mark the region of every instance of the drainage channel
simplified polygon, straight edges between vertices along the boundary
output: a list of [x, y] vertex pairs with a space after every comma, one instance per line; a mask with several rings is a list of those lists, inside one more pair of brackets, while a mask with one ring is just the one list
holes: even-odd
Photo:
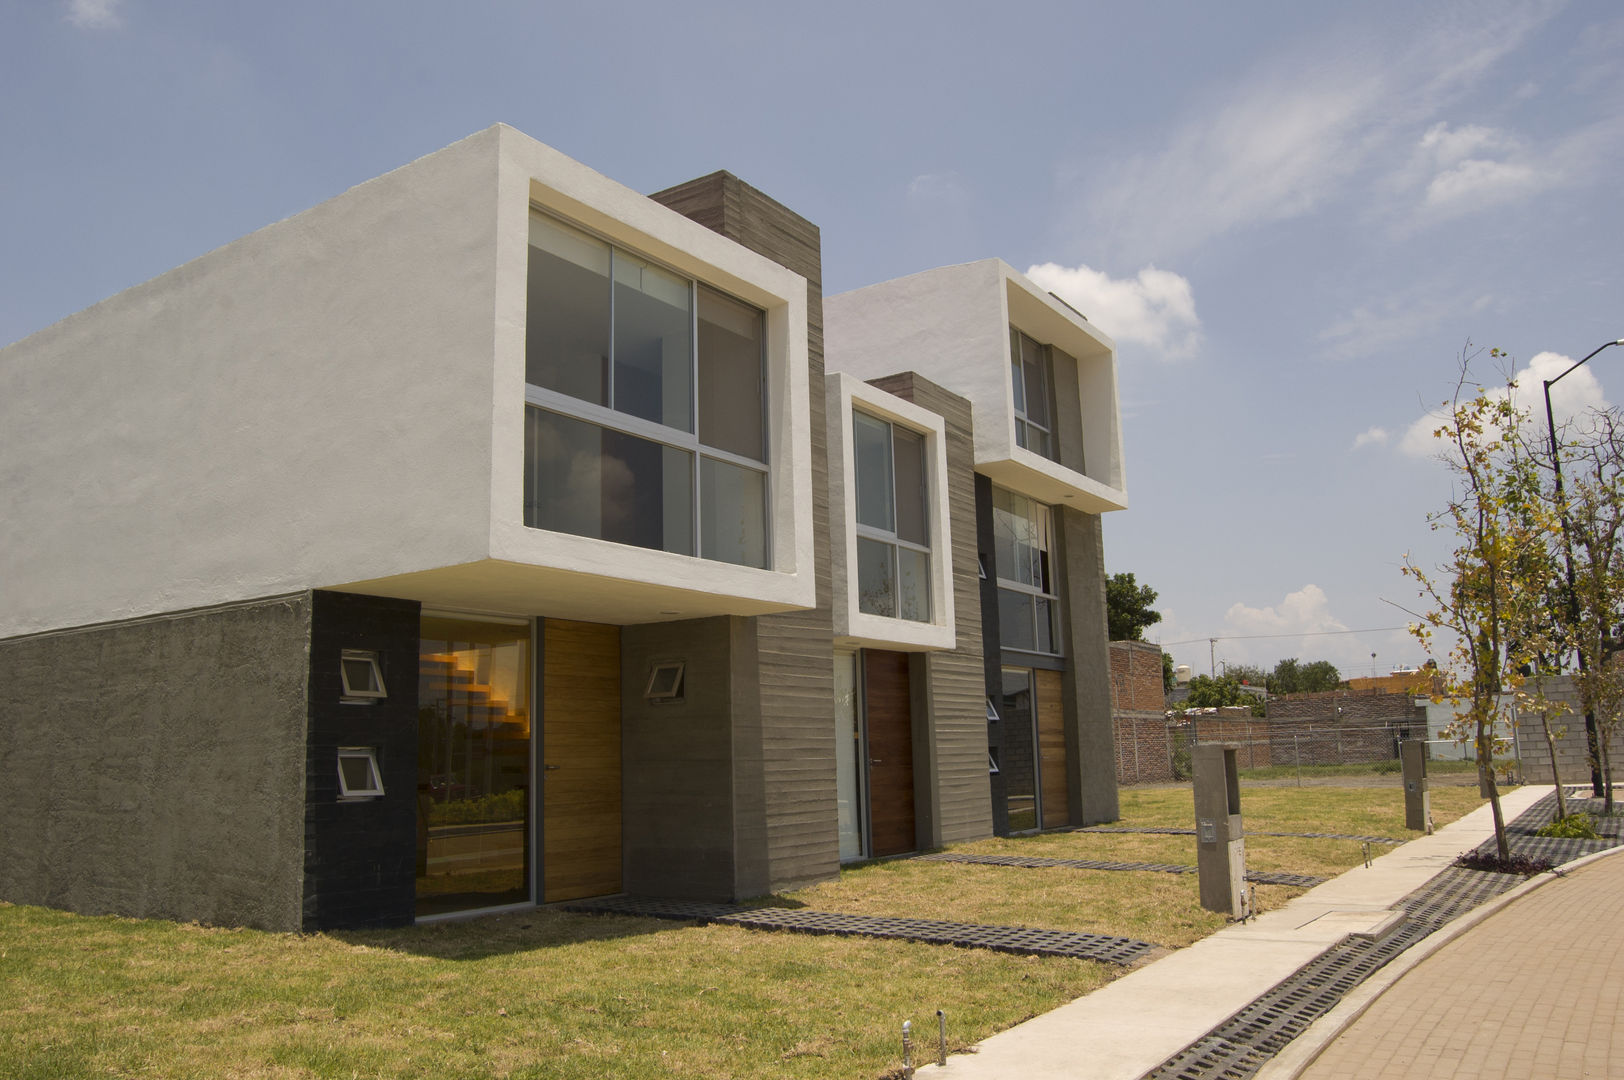
[[[1145, 1080], [1244, 1080], [1256, 1074], [1262, 1066], [1360, 983], [1404, 950], [1463, 914], [1522, 883], [1521, 875], [1470, 870], [1451, 866], [1394, 906], [1405, 916], [1388, 936], [1373, 939], [1351, 936], [1327, 950], [1192, 1045], [1145, 1075]], [[1514, 854], [1567, 861], [1592, 851], [1620, 845], [1620, 841], [1552, 840], [1525, 835], [1553, 818], [1555, 796], [1538, 801], [1516, 820], [1522, 827], [1510, 836]]]
[[[1256, 836], [1320, 839], [1351, 840], [1377, 844], [1398, 845], [1408, 842], [1402, 839], [1378, 836], [1351, 834], [1280, 832], [1246, 829], [1245, 835]], [[1193, 836], [1196, 832], [1194, 828], [1174, 827], [1152, 827], [1108, 826], [1084, 826], [1071, 831], [1089, 833], [1112, 834], [1140, 834]]]
[[897, 939], [1027, 955], [1056, 956], [1100, 961], [1124, 966], [1134, 964], [1160, 948], [1152, 943], [1114, 936], [1023, 927], [957, 923], [937, 920], [851, 915], [816, 910], [766, 907], [753, 908], [723, 903], [640, 897], [610, 897], [567, 904], [563, 910], [591, 914], [614, 914], [694, 921], [748, 928], [813, 934]]
[[[1009, 855], [987, 855], [947, 852], [941, 852], [917, 857], [917, 861], [929, 861], [1022, 868], [1041, 868], [1056, 867], [1090, 870], [1155, 872], [1185, 874], [1196, 874], [1199, 868], [1190, 865], [1142, 862], [1118, 862], [1094, 860], [1081, 860]], [[1258, 884], [1283, 885], [1309, 888], [1321, 884], [1328, 879], [1316, 876], [1266, 871], [1246, 871], [1246, 880]]]

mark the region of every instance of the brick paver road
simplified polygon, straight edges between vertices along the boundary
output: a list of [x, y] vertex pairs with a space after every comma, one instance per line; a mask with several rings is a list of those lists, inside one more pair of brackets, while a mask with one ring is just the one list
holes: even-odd
[[1624, 965], [1624, 853], [1603, 858], [1521, 897], [1437, 951], [1399, 979], [1302, 1074], [1303, 1080], [1474, 1080], [1505, 1077], [1520, 1080], [1570, 1080], [1624, 1077]]

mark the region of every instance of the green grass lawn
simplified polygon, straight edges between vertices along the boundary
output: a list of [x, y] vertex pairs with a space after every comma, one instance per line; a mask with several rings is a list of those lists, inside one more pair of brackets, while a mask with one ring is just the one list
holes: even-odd
[[[1023, 957], [908, 943], [781, 934], [545, 910], [393, 931], [307, 935], [268, 934], [0, 905], [0, 1077], [16, 1080], [128, 1077], [293, 1080], [365, 1077], [876, 1077], [899, 1065], [898, 1031], [905, 1018], [929, 1036], [937, 1008], [947, 1011], [951, 1044], [966, 1045], [1098, 987], [1121, 971], [1089, 961]], [[896, 860], [849, 869], [838, 879], [775, 900], [843, 911], [1010, 923], [1119, 934], [1179, 947], [1222, 927], [1224, 919], [1198, 909], [1194, 875], [1006, 868]], [[1401, 792], [1392, 788], [1245, 788], [1241, 802], [1249, 830], [1354, 832], [1404, 836]], [[1133, 861], [1194, 862], [1193, 838], [1073, 833], [966, 844], [963, 849]], [[1249, 866], [1327, 874], [1359, 863], [1357, 843], [1248, 837]], [[1185, 788], [1123, 792], [1124, 824], [1188, 825], [1194, 820], [1190, 792]], [[1439, 824], [1476, 806], [1475, 788], [1433, 791]], [[1260, 906], [1276, 906], [1301, 890], [1260, 886]]]

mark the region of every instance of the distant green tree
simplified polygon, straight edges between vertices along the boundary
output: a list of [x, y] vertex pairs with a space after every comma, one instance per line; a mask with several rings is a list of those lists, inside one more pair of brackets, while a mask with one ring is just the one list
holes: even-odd
[[1243, 685], [1266, 688], [1268, 675], [1262, 668], [1254, 665], [1238, 664], [1228, 664], [1226, 668], [1226, 675]]
[[1295, 658], [1288, 658], [1280, 661], [1267, 679], [1267, 689], [1272, 694], [1323, 692], [1336, 689], [1341, 683], [1340, 675], [1336, 667], [1327, 661], [1321, 660], [1303, 664]]
[[1106, 592], [1109, 640], [1143, 640], [1143, 630], [1162, 620], [1162, 615], [1150, 607], [1158, 597], [1157, 591], [1147, 585], [1138, 585], [1132, 572], [1112, 574], [1107, 582]]
[[1171, 655], [1164, 651], [1162, 657], [1164, 692], [1172, 690], [1176, 684], [1175, 666]]
[[1248, 706], [1256, 716], [1264, 716], [1264, 702], [1261, 697], [1242, 689], [1242, 683], [1230, 673], [1218, 678], [1202, 675], [1195, 676], [1189, 683], [1189, 696], [1185, 703], [1185, 708], [1199, 708], [1237, 706]]

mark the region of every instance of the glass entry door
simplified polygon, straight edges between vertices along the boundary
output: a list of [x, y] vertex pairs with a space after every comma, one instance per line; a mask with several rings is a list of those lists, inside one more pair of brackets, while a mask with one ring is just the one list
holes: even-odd
[[423, 616], [420, 633], [417, 812], [416, 910], [418, 917], [521, 903], [530, 899], [532, 656], [529, 623], [510, 625], [456, 618]]

